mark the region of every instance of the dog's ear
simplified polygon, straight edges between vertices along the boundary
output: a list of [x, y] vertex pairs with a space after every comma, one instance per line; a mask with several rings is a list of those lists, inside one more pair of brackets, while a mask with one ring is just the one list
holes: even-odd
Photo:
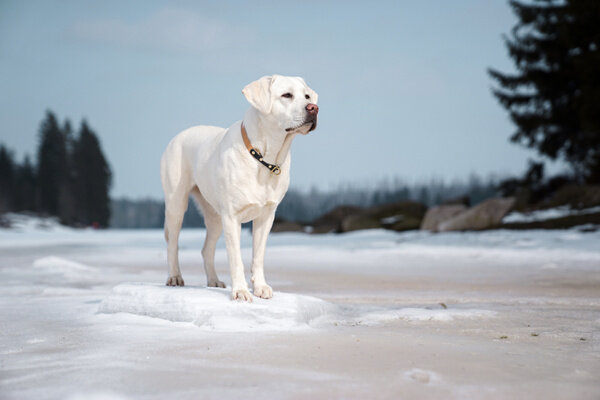
[[308, 86], [302, 77], [297, 77], [304, 85], [306, 88], [310, 97], [311, 103], [316, 104], [317, 104], [318, 100], [318, 94], [312, 89]]
[[242, 92], [250, 104], [262, 113], [267, 114], [271, 112], [273, 101], [271, 92], [271, 88], [274, 78], [271, 76], [265, 76], [247, 85], [242, 91]]

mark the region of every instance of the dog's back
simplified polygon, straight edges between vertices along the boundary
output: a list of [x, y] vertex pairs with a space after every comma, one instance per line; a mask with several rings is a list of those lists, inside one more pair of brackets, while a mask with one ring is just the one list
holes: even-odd
[[[193, 167], [192, 162], [203, 162], [207, 160], [221, 141], [226, 131], [225, 128], [210, 126], [196, 126], [187, 129], [175, 136], [168, 145], [163, 154], [161, 160], [161, 179], [164, 192], [166, 196], [183, 193], [187, 196], [193, 185]], [[164, 200], [168, 202], [169, 198]]]

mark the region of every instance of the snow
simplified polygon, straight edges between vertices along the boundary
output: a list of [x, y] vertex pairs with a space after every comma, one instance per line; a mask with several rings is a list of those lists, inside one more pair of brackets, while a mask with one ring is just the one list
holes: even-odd
[[176, 288], [150, 283], [133, 283], [117, 285], [100, 306], [98, 312], [103, 313], [115, 313], [122, 312], [163, 319], [176, 322], [190, 322], [203, 330], [225, 332], [289, 331], [307, 329], [313, 321], [334, 309], [334, 305], [314, 297], [276, 292], [272, 300], [268, 300], [257, 298], [251, 303], [235, 302], [231, 301], [230, 289], [191, 287]]
[[41, 231], [46, 232], [63, 232], [68, 231], [71, 229], [60, 224], [57, 217], [37, 217], [25, 214], [12, 213], [2, 214], [3, 219], [8, 223], [11, 229], [17, 231], [25, 233], [30, 232], [37, 232]]
[[600, 212], [600, 206], [583, 209], [571, 209], [568, 205], [559, 207], [529, 212], [526, 213], [514, 211], [505, 216], [502, 221], [504, 223], [523, 223], [540, 221], [564, 217], [574, 215], [581, 215]]
[[91, 267], [80, 263], [71, 261], [60, 257], [52, 256], [36, 259], [33, 263], [33, 267], [52, 273], [59, 273], [66, 276], [72, 274], [86, 273], [96, 271], [96, 268]]
[[381, 219], [380, 222], [383, 224], [390, 224], [390, 225], [400, 221], [404, 219], [404, 216], [402, 215], [396, 215], [394, 216], [386, 217]]
[[[204, 229], [183, 230], [180, 239], [181, 268], [187, 287], [166, 287], [166, 254], [162, 230], [76, 230], [58, 226], [40, 229], [40, 222], [23, 220], [19, 228], [0, 230], [0, 399], [66, 398], [127, 399], [195, 398], [220, 399], [245, 397], [292, 398], [374, 398], [474, 399], [534, 398], [595, 399], [600, 390], [600, 262], [600, 232], [585, 232], [579, 229], [544, 231], [540, 230], [434, 233], [372, 230], [340, 235], [270, 234], [266, 254], [266, 278], [276, 291], [272, 300], [255, 299], [252, 304], [230, 301], [229, 289], [206, 288], [201, 253]], [[230, 285], [226, 252], [221, 239], [216, 252], [216, 267], [221, 280]], [[250, 231], [242, 231], [242, 254], [247, 270], [252, 256]]]
[[451, 321], [457, 318], [470, 318], [472, 319], [494, 317], [497, 313], [493, 311], [473, 309], [461, 310], [445, 310], [447, 309], [438, 310], [418, 308], [403, 308], [396, 310], [388, 310], [377, 312], [373, 312], [365, 313], [357, 319], [357, 322], [368, 325], [376, 325], [380, 323], [394, 320], [417, 321]]
[[418, 368], [414, 368], [408, 371], [403, 374], [405, 379], [415, 381], [426, 385], [430, 384], [432, 385], [436, 385], [441, 383], [441, 379], [435, 372], [423, 370]]
[[100, 392], [91, 393], [87, 392], [83, 393], [75, 394], [68, 397], [67, 400], [128, 400], [128, 398], [111, 392], [99, 391]]

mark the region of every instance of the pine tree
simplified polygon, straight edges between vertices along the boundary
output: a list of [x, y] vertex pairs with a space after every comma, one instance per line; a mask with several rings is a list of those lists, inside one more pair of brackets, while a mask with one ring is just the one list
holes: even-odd
[[510, 0], [510, 5], [519, 19], [509, 38], [505, 36], [505, 43], [517, 69], [516, 74], [506, 74], [490, 69], [489, 74], [500, 85], [493, 92], [497, 99], [508, 111], [517, 128], [510, 140], [535, 149], [542, 155], [553, 159], [562, 158], [571, 165], [577, 177], [595, 183], [600, 183], [600, 0], [537, 0], [531, 4]]
[[15, 193], [16, 191], [15, 210], [18, 211], [36, 211], [36, 173], [35, 168], [32, 164], [28, 155], [26, 155], [22, 164], [17, 166], [16, 172]]
[[96, 135], [89, 127], [84, 120], [80, 128], [79, 135], [73, 146], [73, 165], [75, 177], [78, 204], [77, 211], [77, 218], [79, 222], [86, 225], [97, 224], [102, 227], [108, 226], [110, 215], [110, 205], [109, 192], [112, 176], [110, 168], [102, 152], [99, 140]]
[[47, 111], [45, 119], [42, 122], [40, 129], [40, 139], [38, 149], [38, 157], [37, 167], [39, 207], [42, 212], [57, 216], [60, 209], [60, 193], [66, 179], [67, 173], [67, 154], [65, 138], [55, 116], [51, 111]]
[[74, 152], [74, 140], [70, 121], [66, 119], [61, 130], [64, 139], [66, 155], [65, 164], [65, 173], [59, 188], [59, 206], [58, 215], [62, 223], [70, 225], [76, 224], [77, 220], [77, 213], [78, 203], [76, 183], [76, 170], [74, 166], [73, 156]]
[[0, 145], [0, 213], [14, 210], [15, 171], [15, 164], [13, 154], [4, 145]]

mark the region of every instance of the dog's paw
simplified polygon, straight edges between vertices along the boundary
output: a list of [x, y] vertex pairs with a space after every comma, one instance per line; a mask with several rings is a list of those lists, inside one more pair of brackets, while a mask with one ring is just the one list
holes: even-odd
[[255, 285], [254, 288], [254, 295], [261, 298], [265, 299], [269, 299], [272, 298], [273, 294], [273, 290], [272, 289], [269, 285], [265, 284], [263, 285]]
[[184, 282], [181, 275], [176, 275], [178, 276], [173, 276], [169, 277], [166, 283], [167, 286], [184, 286]]
[[225, 288], [226, 286], [223, 281], [215, 280], [213, 281], [208, 281], [207, 286], [208, 287], [212, 287]]
[[244, 288], [242, 289], [236, 289], [232, 290], [232, 300], [236, 300], [243, 301], [252, 302], [252, 297], [248, 289]]

